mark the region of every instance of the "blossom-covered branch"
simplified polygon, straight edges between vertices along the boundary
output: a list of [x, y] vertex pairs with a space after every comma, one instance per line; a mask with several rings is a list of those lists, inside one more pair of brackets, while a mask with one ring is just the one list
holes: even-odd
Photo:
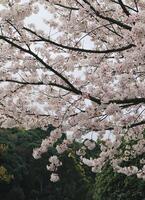
[[[76, 150], [76, 155], [80, 157], [80, 161], [90, 167], [93, 172], [99, 172], [106, 165], [110, 164], [115, 171], [130, 175], [135, 174], [140, 178], [145, 179], [145, 170], [144, 163], [139, 159], [140, 164], [132, 167], [128, 161], [145, 153], [145, 138], [144, 134], [145, 124], [145, 58], [144, 54], [145, 50], [145, 3], [142, 1], [126, 0], [104, 0], [92, 1], [84, 0], [65, 0], [27, 1], [14, 0], [12, 4], [3, 1], [0, 12], [0, 123], [1, 127], [10, 127], [19, 126], [27, 128], [38, 127], [46, 128], [48, 124], [52, 124], [55, 128], [47, 138], [43, 140], [40, 148], [35, 149], [33, 154], [35, 158], [40, 158], [42, 153], [45, 153], [53, 144], [56, 149], [57, 155], [61, 154], [71, 148], [71, 144], [76, 140], [81, 140], [87, 138], [80, 148]], [[63, 164], [58, 156], [54, 155], [49, 160], [50, 164], [46, 168], [52, 172], [51, 181], [59, 181], [59, 176], [56, 170]], [[95, 148], [97, 142], [100, 147], [100, 154], [90, 159], [88, 152]], [[60, 140], [63, 132], [66, 135], [64, 140]]]

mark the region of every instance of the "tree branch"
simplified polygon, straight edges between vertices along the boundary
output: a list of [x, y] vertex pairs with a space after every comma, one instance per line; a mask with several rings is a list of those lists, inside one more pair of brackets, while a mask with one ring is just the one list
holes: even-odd
[[91, 4], [91, 3], [86, 0], [83, 0], [86, 4], [90, 6], [90, 9], [94, 12], [96, 16], [102, 19], [106, 20], [115, 24], [123, 28], [131, 31], [132, 27], [131, 27], [126, 24], [122, 23], [122, 22], [109, 17], [104, 16], [99, 13], [100, 12], [95, 10], [95, 9]]
[[36, 54], [29, 49], [29, 50], [24, 48], [13, 42], [9, 40], [4, 36], [0, 35], [0, 39], [4, 40], [5, 41], [18, 49], [26, 53], [27, 53], [32, 56], [39, 62], [52, 72], [60, 78], [71, 88], [74, 93], [79, 94], [80, 94], [80, 91], [73, 86], [69, 81], [67, 78], [66, 78], [61, 74], [46, 63]]
[[35, 32], [28, 28], [24, 27], [23, 29], [30, 32], [42, 40], [43, 42], [47, 42], [58, 47], [62, 47], [61, 48], [69, 50], [78, 52], [91, 53], [96, 53], [100, 54], [109, 53], [119, 52], [127, 50], [133, 47], [135, 47], [135, 45], [133, 44], [129, 44], [123, 47], [115, 48], [117, 49], [113, 48], [115, 49], [101, 50], [95, 50], [85, 49], [74, 47], [67, 46], [59, 43], [57, 43], [49, 39], [47, 39], [39, 35]]
[[[123, 129], [132, 128], [143, 125], [145, 124], [145, 120], [141, 120], [143, 121], [137, 122], [132, 124], [127, 127], [128, 126], [124, 126], [122, 127]], [[104, 129], [107, 131], [107, 130], [110, 131], [115, 129], [113, 127], [109, 127]], [[101, 129], [93, 129], [93, 131], [101, 131]]]
[[123, 0], [118, 0], [119, 3], [124, 13], [128, 16], [130, 15], [130, 13], [127, 9], [125, 5], [122, 1]]

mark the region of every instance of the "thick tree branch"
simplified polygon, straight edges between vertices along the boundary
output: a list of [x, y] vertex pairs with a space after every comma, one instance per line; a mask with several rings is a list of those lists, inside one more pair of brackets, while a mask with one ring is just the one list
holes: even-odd
[[[134, 123], [130, 124], [132, 125], [126, 126], [121, 127], [124, 129], [132, 128], [143, 125], [145, 124], [145, 120], [142, 120], [142, 121]], [[115, 129], [113, 127], [109, 127], [104, 129], [107, 131], [107, 130], [110, 131]], [[102, 130], [100, 129], [93, 129], [93, 131], [97, 131], [97, 132]]]
[[0, 79], [0, 82], [5, 82], [14, 83], [22, 85], [27, 85], [40, 86], [44, 85], [45, 86], [54, 86], [65, 90], [73, 92], [72, 89], [63, 85], [58, 84], [54, 82], [55, 83], [51, 82], [45, 83], [43, 81], [33, 82], [22, 81], [11, 79], [5, 79], [7, 80]]
[[90, 9], [94, 12], [96, 16], [102, 19], [106, 20], [115, 24], [123, 28], [131, 31], [132, 27], [129, 26], [129, 25], [122, 23], [122, 22], [109, 17], [104, 16], [99, 13], [99, 11], [96, 11], [94, 7], [93, 7], [89, 1], [85, 0], [83, 0], [86, 4], [90, 6]]
[[123, 104], [130, 104], [128, 103], [132, 104], [136, 104], [143, 103], [145, 104], [145, 98], [132, 98], [134, 99], [130, 99], [118, 100], [120, 99], [116, 100], [112, 100], [108, 102], [110, 103]]
[[[68, 91], [72, 92], [77, 95], [82, 95], [83, 93], [79, 90], [73, 90], [72, 88], [68, 87], [66, 87], [66, 86], [51, 82], [45, 83], [43, 81], [33, 82], [25, 82], [17, 80], [12, 79], [8, 79], [4, 80], [0, 79], [0, 82], [9, 82], [25, 85], [34, 85], [39, 86], [43, 85], [50, 86], [54, 86], [65, 90]], [[109, 105], [111, 103], [115, 103], [121, 105], [122, 108], [128, 107], [142, 103], [145, 104], [145, 98], [136, 98], [132, 99], [116, 100], [111, 100], [107, 103], [104, 104]], [[100, 105], [102, 104], [101, 100], [97, 98], [90, 95], [88, 97], [91, 101], [96, 103]], [[125, 106], [122, 105], [126, 104], [125, 105]]]
[[73, 10], [79, 10], [79, 8], [71, 7], [57, 3], [53, 4], [55, 5], [66, 9]]
[[[55, 87], [56, 86], [60, 87], [68, 91], [70, 91], [78, 95], [82, 95], [82, 92], [76, 88], [69, 82], [67, 78], [66, 78], [61, 74], [46, 63], [36, 54], [29, 49], [29, 50], [22, 47], [10, 40], [3, 36], [0, 36], [0, 40], [1, 39], [5, 41], [18, 49], [26, 53], [27, 53], [32, 56], [39, 62], [43, 65], [48, 69], [51, 71], [65, 82], [69, 87], [64, 86], [56, 85], [56, 83], [53, 83]], [[133, 99], [117, 100], [112, 100], [108, 102], [108, 104], [111, 103], [121, 104], [134, 103], [145, 103], [145, 98], [137, 98]], [[89, 98], [91, 101], [95, 102], [100, 105], [102, 103], [101, 100], [94, 97], [90, 95]]]
[[39, 35], [35, 32], [28, 28], [24, 27], [23, 29], [30, 32], [39, 38], [44, 42], [47, 42], [58, 47], [62, 47], [61, 48], [73, 51], [79, 52], [90, 53], [94, 53], [92, 54], [96, 53], [101, 54], [107, 53], [105, 54], [110, 53], [119, 52], [127, 50], [133, 47], [135, 47], [135, 45], [133, 44], [129, 44], [123, 47], [109, 49], [107, 50], [95, 50], [85, 49], [74, 47], [69, 46], [58, 43], [53, 41], [49, 39], [47, 39]]
[[5, 41], [18, 49], [26, 53], [27, 53], [32, 56], [39, 62], [52, 72], [64, 81], [70, 88], [74, 93], [79, 94], [80, 94], [80, 91], [73, 86], [68, 80], [67, 78], [66, 78], [61, 74], [46, 63], [36, 54], [29, 49], [29, 50], [22, 47], [12, 41], [8, 39], [4, 36], [0, 35], [0, 39], [4, 40]]
[[[136, 10], [133, 8], [129, 6], [124, 3], [124, 6], [127, 8], [125, 9], [129, 8], [127, 9], [131, 10], [135, 12], [138, 12], [138, 10]], [[113, 2], [117, 4], [119, 4], [119, 2], [114, 0], [110, 0]]]
[[122, 1], [123, 0], [118, 0], [119, 3], [124, 13], [128, 16], [130, 15], [130, 14], [125, 5]]

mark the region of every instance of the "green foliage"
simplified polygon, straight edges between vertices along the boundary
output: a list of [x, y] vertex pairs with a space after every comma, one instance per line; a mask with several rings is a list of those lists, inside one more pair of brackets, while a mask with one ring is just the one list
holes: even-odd
[[[127, 176], [123, 174], [114, 172], [111, 166], [109, 166], [109, 165], [105, 167], [101, 173], [96, 174], [96, 180], [93, 200], [141, 200], [145, 200], [145, 181], [136, 177], [136, 175], [128, 176]], [[143, 152], [143, 154], [135, 156], [133, 155], [128, 158], [128, 160], [124, 161], [119, 165], [122, 167], [132, 166], [136, 166], [140, 169], [144, 166], [140, 162], [141, 159], [145, 159], [145, 155]], [[118, 150], [120, 150], [120, 154], [119, 156], [123, 157], [125, 150], [131, 151], [133, 145], [137, 144], [137, 143], [139, 139], [133, 139], [129, 141], [128, 141], [123, 138], [122, 142]]]
[[[95, 174], [91, 173], [89, 168], [81, 164], [75, 154], [75, 151], [82, 145], [78, 143], [73, 144], [73, 148], [66, 153], [60, 156], [61, 161], [63, 162], [63, 166], [59, 168], [60, 181], [56, 183], [49, 182], [50, 174], [46, 169], [46, 165], [48, 164], [48, 158], [56, 152], [55, 148], [49, 148], [48, 153], [44, 154], [41, 159], [35, 160], [32, 156], [32, 152], [33, 148], [37, 147], [41, 144], [41, 140], [51, 133], [49, 131], [44, 131], [40, 129], [30, 130], [27, 131], [14, 128], [15, 129], [0, 129], [0, 199], [9, 200], [57, 200], [133, 200], [145, 200], [145, 181], [138, 179], [134, 176], [128, 177], [125, 175], [113, 172], [112, 167], [106, 167], [101, 173]], [[87, 156], [93, 157], [101, 152], [98, 144], [94, 150], [95, 151], [87, 151]], [[135, 158], [127, 162], [138, 165], [138, 159]], [[62, 139], [64, 139], [64, 134]]]
[[[55, 148], [50, 148], [48, 153], [44, 154], [41, 159], [35, 160], [32, 156], [32, 152], [33, 148], [38, 147], [41, 143], [42, 139], [49, 135], [50, 131], [44, 131], [40, 129], [30, 130], [27, 131], [14, 128], [15, 129], [0, 129], [0, 140], [2, 144], [7, 146], [7, 151], [3, 152], [0, 158], [1, 163], [8, 171], [14, 177], [9, 184], [2, 182], [0, 184], [0, 199], [10, 200], [14, 200], [18, 195], [20, 200], [77, 200], [75, 199], [84, 200], [92, 200], [92, 194], [93, 176], [90, 174], [88, 177], [88, 168], [84, 168], [78, 161], [75, 157], [73, 152], [68, 152], [60, 156], [63, 163], [63, 167], [60, 166], [59, 173], [61, 180], [56, 183], [52, 183], [49, 181], [50, 173], [47, 171], [46, 166], [48, 163], [48, 158], [56, 152]], [[80, 145], [76, 143], [75, 146]]]
[[94, 196], [94, 200], [145, 200], [145, 183], [144, 181], [137, 178], [135, 177], [137, 176], [129, 176], [129, 177], [125, 175], [113, 172], [112, 168], [110, 167], [107, 168], [102, 171], [102, 172], [97, 174], [96, 179], [95, 189]]
[[7, 170], [4, 166], [0, 166], [0, 182], [4, 181], [4, 182], [8, 183], [13, 179], [13, 175], [8, 174], [8, 171]]
[[[4, 166], [0, 165], [0, 182], [4, 182], [8, 183], [13, 179], [13, 175], [10, 175], [7, 170]], [[1, 156], [7, 151], [8, 147], [6, 144], [0, 144], [0, 156]]]

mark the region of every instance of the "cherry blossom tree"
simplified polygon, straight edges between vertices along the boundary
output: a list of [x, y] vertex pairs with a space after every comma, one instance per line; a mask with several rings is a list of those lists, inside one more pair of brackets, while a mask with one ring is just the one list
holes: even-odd
[[[56, 128], [42, 143], [40, 148], [34, 150], [33, 154], [35, 158], [41, 157], [41, 154], [47, 151], [50, 146], [56, 145], [56, 150], [60, 154], [69, 149], [73, 141], [77, 140], [88, 134], [95, 135], [100, 142], [100, 154], [93, 158], [89, 158], [85, 151], [95, 149], [96, 142], [91, 139], [87, 139], [82, 147], [76, 153], [84, 164], [90, 166], [93, 172], [99, 172], [108, 163], [113, 167], [115, 171], [129, 175], [136, 174], [140, 178], [145, 179], [145, 160], [141, 159], [139, 166], [131, 165], [122, 166], [122, 163], [128, 163], [129, 160], [144, 155], [145, 149], [145, 141], [143, 131], [145, 127], [145, 26], [145, 2], [140, 0], [39, 0], [29, 0], [25, 1], [15, 0], [2, 0], [0, 10], [0, 121], [1, 127], [13, 127], [15, 126], [28, 128], [41, 127], [45, 128], [48, 124], [52, 124]], [[60, 180], [57, 174], [57, 168], [62, 164], [58, 157], [53, 157], [48, 160], [52, 162], [46, 167], [53, 172], [51, 179], [54, 181]], [[66, 139], [59, 143], [57, 142], [61, 136], [62, 133], [71, 134], [71, 139]], [[45, 16], [43, 12], [48, 13]], [[40, 19], [43, 24], [40, 24]]]

